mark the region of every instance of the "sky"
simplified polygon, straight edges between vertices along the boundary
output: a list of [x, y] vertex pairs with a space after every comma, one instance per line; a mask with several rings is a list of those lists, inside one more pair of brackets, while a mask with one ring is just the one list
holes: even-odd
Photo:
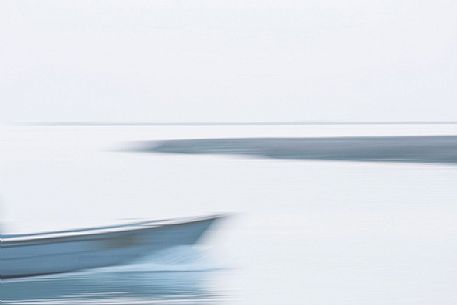
[[457, 121], [457, 2], [453, 0], [370, 0], [268, 0], [147, 0], [36, 1], [2, 0], [0, 7], [0, 123], [65, 121], [141, 122], [302, 121]]

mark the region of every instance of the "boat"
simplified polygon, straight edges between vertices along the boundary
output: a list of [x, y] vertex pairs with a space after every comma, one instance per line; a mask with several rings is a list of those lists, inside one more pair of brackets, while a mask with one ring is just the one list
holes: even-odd
[[0, 245], [0, 278], [3, 280], [78, 271], [88, 269], [127, 264], [156, 252], [177, 246], [192, 245], [198, 242], [214, 223], [224, 217], [220, 215], [205, 217], [147, 221], [118, 225], [61, 231], [26, 234], [2, 234]]

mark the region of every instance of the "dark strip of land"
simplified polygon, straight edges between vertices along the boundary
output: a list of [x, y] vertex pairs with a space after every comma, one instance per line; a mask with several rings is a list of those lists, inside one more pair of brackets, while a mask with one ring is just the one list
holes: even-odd
[[329, 160], [379, 162], [430, 163], [457, 164], [457, 136], [385, 136], [381, 137], [340, 137], [318, 138], [255, 138], [211, 139], [169, 140], [144, 142], [139, 143], [133, 150], [139, 152], [182, 154], [207, 154], [238, 155], [262, 158], [304, 160]]

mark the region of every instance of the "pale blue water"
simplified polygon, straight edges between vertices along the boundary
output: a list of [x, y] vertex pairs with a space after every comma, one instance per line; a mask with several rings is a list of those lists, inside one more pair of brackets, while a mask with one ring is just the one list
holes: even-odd
[[171, 249], [130, 265], [98, 269], [72, 273], [3, 281], [0, 290], [2, 298], [2, 304], [218, 304], [222, 297], [222, 292], [210, 288], [209, 281], [218, 274], [226, 271], [212, 267], [197, 249], [192, 247], [182, 247]]
[[457, 166], [391, 163], [255, 159], [223, 155], [149, 154], [123, 152], [126, 143], [151, 140], [262, 137], [279, 137], [405, 135], [456, 135], [456, 125], [443, 126], [237, 126], [87, 127], [4, 127], [1, 134], [0, 193], [2, 200], [2, 221], [7, 232], [26, 232], [63, 229], [125, 222], [135, 219], [193, 216], [226, 212], [234, 214], [199, 247], [168, 252], [145, 263], [124, 267], [12, 282], [1, 282], [2, 299], [14, 304], [231, 304], [390, 305], [457, 304], [457, 246], [454, 241], [457, 235]]
[[27, 280], [26, 281], [2, 283], [2, 304], [218, 304], [220, 296], [213, 292], [205, 289], [204, 272], [147, 272], [138, 271], [134, 272], [78, 274]]

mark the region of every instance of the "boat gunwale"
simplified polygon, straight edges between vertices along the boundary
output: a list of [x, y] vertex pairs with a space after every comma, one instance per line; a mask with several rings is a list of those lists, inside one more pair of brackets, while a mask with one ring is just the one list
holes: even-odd
[[143, 231], [174, 225], [182, 225], [207, 221], [214, 221], [223, 217], [220, 215], [214, 215], [212, 216], [159, 220], [151, 221], [145, 221], [127, 224], [107, 226], [82, 229], [68, 230], [49, 232], [27, 234], [7, 235], [0, 235], [1, 237], [0, 248], [16, 247], [54, 243], [60, 243], [82, 241], [97, 240], [115, 237], [123, 233], [137, 233]]

